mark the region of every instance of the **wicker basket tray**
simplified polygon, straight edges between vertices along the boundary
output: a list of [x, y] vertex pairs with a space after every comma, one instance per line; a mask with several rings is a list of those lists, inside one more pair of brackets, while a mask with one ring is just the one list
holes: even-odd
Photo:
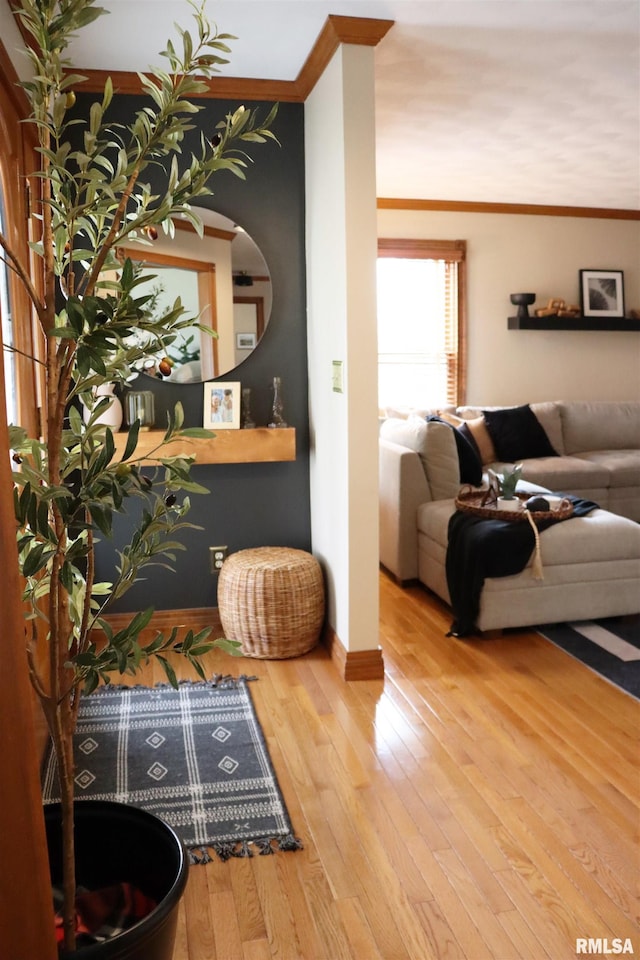
[[[487, 519], [496, 519], [514, 522], [530, 522], [529, 517], [537, 522], [552, 520], [565, 520], [573, 514], [573, 505], [570, 500], [564, 498], [557, 509], [546, 511], [531, 511], [523, 509], [513, 511], [500, 509], [496, 500], [490, 502], [486, 499], [488, 491], [467, 487], [463, 487], [456, 498], [455, 503], [457, 509], [464, 512], [469, 512]], [[523, 503], [530, 499], [533, 494], [516, 494], [517, 498]], [[544, 493], [539, 495], [544, 498]]]

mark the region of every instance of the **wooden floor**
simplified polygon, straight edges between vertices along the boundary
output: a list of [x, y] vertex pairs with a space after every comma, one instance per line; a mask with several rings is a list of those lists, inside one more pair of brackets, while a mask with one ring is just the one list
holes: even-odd
[[304, 844], [304, 851], [192, 867], [183, 904], [175, 960], [431, 960], [435, 958], [478, 960], [574, 960], [577, 938], [631, 939], [635, 957], [640, 955], [638, 896], [639, 703], [602, 680], [534, 633], [514, 632], [499, 638], [463, 641], [447, 639], [448, 610], [419, 587], [403, 590], [381, 575], [381, 639], [386, 667], [385, 681], [343, 683], [323, 648], [289, 661], [232, 661], [216, 653], [213, 671], [254, 673], [261, 679], [250, 687], [296, 832]]

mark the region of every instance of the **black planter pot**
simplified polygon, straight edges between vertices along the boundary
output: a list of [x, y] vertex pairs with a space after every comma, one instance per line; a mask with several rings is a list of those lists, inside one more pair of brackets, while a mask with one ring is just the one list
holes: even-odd
[[[172, 960], [179, 905], [187, 880], [189, 866], [183, 844], [170, 826], [155, 816], [137, 808], [115, 802], [86, 800], [75, 802], [76, 881], [78, 885], [92, 890], [123, 882], [130, 882], [158, 904], [154, 910], [123, 933], [108, 940], [61, 955], [64, 960]], [[62, 866], [61, 809], [60, 804], [48, 804], [44, 806], [52, 885], [61, 885]]]

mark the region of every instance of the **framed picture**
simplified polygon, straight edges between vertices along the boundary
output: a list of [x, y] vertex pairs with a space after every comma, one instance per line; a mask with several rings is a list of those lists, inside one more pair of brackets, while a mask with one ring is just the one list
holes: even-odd
[[613, 270], [605, 270], [585, 269], [580, 271], [580, 290], [582, 314], [586, 317], [613, 318], [624, 318], [624, 300], [623, 271]]
[[205, 382], [204, 388], [203, 428], [216, 430], [225, 429], [240, 429], [240, 382], [220, 382]]
[[256, 344], [256, 333], [236, 333], [236, 348], [239, 350], [247, 350], [255, 348]]

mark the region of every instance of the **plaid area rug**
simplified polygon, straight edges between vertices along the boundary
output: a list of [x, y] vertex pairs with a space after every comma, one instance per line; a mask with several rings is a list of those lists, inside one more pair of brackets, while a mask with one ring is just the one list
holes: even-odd
[[[185, 843], [192, 863], [209, 863], [212, 850], [221, 858], [272, 854], [277, 850], [301, 850], [301, 842], [295, 837], [244, 676], [237, 680], [219, 677], [209, 682], [182, 682], [177, 690], [168, 685], [153, 687], [103, 687], [81, 699], [74, 749], [76, 764], [76, 798], [113, 800], [141, 807], [168, 822]], [[45, 803], [59, 800], [56, 759], [50, 745], [43, 767], [43, 792]]]
[[640, 615], [629, 617], [616, 617], [593, 621], [552, 624], [537, 627], [537, 632], [610, 682], [635, 698], [640, 699]]

